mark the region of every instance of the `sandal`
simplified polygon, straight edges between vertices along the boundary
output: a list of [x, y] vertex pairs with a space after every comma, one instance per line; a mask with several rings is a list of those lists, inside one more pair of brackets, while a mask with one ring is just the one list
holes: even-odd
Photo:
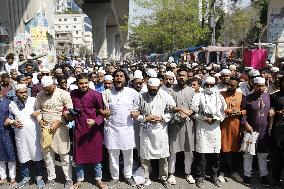
[[99, 180], [96, 181], [96, 186], [100, 189], [108, 189], [108, 185], [105, 183]]
[[1, 179], [0, 181], [0, 185], [5, 185], [7, 183], [7, 179]]
[[15, 181], [10, 183], [10, 188], [13, 189], [17, 189], [18, 187], [17, 186], [17, 182]]
[[78, 182], [74, 184], [73, 185], [70, 189], [78, 189], [82, 187], [83, 183], [84, 182]]

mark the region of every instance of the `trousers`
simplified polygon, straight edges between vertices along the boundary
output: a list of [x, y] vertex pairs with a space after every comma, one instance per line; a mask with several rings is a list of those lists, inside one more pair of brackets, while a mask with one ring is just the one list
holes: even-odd
[[233, 174], [231, 173], [238, 172], [239, 168], [240, 168], [241, 156], [242, 154], [238, 152], [221, 152], [221, 166], [220, 171], [224, 173], [227, 172], [229, 176]]
[[[257, 153], [258, 163], [260, 175], [260, 177], [269, 175], [268, 174], [267, 165], [267, 159], [268, 153]], [[251, 177], [252, 166], [253, 160], [253, 155], [247, 154], [249, 153], [244, 153], [243, 155], [244, 161], [243, 165], [244, 169], [244, 175], [248, 177]]]
[[[102, 164], [100, 163], [95, 163], [91, 165], [93, 166], [95, 173], [95, 180], [101, 180], [102, 178]], [[81, 181], [80, 182], [84, 181], [84, 169], [85, 165], [83, 164], [79, 164], [81, 165], [76, 165], [76, 171], [77, 177], [77, 181]]]
[[273, 137], [272, 152], [272, 177], [274, 180], [275, 181], [280, 181], [281, 177], [282, 170], [283, 158], [284, 158], [283, 153], [283, 148], [282, 148], [277, 144], [277, 140], [274, 138]]
[[[9, 174], [10, 179], [15, 179], [16, 175], [16, 163], [14, 162], [7, 162], [8, 166]], [[4, 161], [0, 161], [0, 177], [1, 179], [5, 179], [7, 178], [6, 171], [6, 162]]]
[[28, 177], [30, 177], [30, 173], [29, 166], [33, 165], [33, 168], [34, 166], [36, 176], [41, 178], [43, 174], [43, 168], [42, 161], [28, 161], [30, 162], [20, 163], [20, 169], [21, 175], [23, 178]]
[[[184, 162], [185, 170], [185, 174], [190, 175], [191, 173], [191, 168], [194, 157], [193, 159], [193, 153], [191, 152], [184, 152]], [[174, 153], [170, 155], [168, 164], [169, 168], [169, 172], [170, 174], [174, 174], [175, 173], [176, 157], [176, 153]]]
[[[163, 181], [165, 181], [167, 179], [168, 175], [168, 163], [167, 158], [162, 158], [160, 159], [159, 160], [159, 178]], [[151, 169], [151, 165], [150, 160], [142, 159], [141, 160], [141, 166], [144, 171], [144, 175], [145, 179], [149, 179], [149, 174], [151, 173], [149, 173]]]
[[215, 178], [218, 176], [218, 172], [220, 168], [220, 154], [218, 153], [197, 153], [197, 151], [195, 155], [196, 167], [196, 177], [200, 179], [204, 179], [205, 178], [205, 174], [206, 166], [208, 167], [210, 172], [209, 173], [211, 178]]
[[[110, 163], [109, 164], [110, 172], [112, 179], [119, 179], [119, 161], [120, 149], [108, 149], [109, 155], [109, 159]], [[130, 178], [132, 177], [133, 159], [133, 149], [128, 149], [130, 150], [122, 150], [123, 155], [124, 171], [124, 177], [126, 178]]]
[[[48, 180], [53, 180], [56, 178], [55, 167], [55, 153], [52, 148], [49, 147], [49, 149], [45, 149], [43, 152], [44, 160], [46, 165], [48, 176]], [[65, 178], [67, 181], [72, 180], [72, 173], [70, 161], [69, 154], [59, 154], [61, 162], [62, 169], [65, 176]]]

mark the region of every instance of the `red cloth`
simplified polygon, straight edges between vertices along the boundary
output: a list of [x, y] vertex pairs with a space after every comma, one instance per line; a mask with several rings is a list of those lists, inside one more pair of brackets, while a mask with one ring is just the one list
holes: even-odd
[[244, 64], [247, 66], [250, 66], [254, 68], [255, 69], [259, 70], [267, 65], [264, 64], [268, 56], [268, 53], [266, 49], [255, 49], [251, 50], [245, 49], [243, 53]]
[[[103, 109], [103, 102], [101, 93], [95, 91], [89, 88], [86, 93], [82, 93], [78, 89], [71, 91], [71, 96], [74, 108], [80, 110], [81, 114], [75, 119], [74, 138], [74, 152], [75, 162], [77, 165], [89, 163], [97, 163], [102, 161], [103, 136], [103, 121], [104, 121], [103, 117], [97, 114], [97, 109]], [[89, 128], [86, 121], [88, 119], [94, 119], [96, 123], [93, 127]]]

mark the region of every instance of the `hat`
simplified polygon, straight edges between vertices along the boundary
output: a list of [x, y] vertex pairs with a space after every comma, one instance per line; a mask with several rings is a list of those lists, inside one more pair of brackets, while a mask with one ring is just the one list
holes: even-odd
[[168, 71], [164, 73], [164, 76], [169, 76], [174, 78], [175, 76], [175, 74], [173, 72], [169, 71]]
[[15, 87], [15, 89], [16, 91], [20, 89], [24, 89], [27, 88], [26, 84], [17, 84]]
[[41, 69], [41, 73], [50, 73], [50, 70], [48, 68], [44, 67]]
[[110, 75], [105, 75], [104, 78], [104, 80], [107, 80], [110, 81], [108, 80], [112, 81], [113, 79], [114, 78]]
[[148, 81], [148, 85], [151, 86], [156, 87], [160, 86], [160, 80], [157, 78], [150, 78]]
[[31, 56], [27, 56], [27, 59], [30, 60], [33, 58]]
[[198, 63], [194, 63], [196, 62], [192, 63], [192, 67], [198, 66]]
[[230, 65], [229, 68], [229, 70], [236, 70], [237, 66], [236, 68], [236, 65]]
[[271, 72], [275, 73], [279, 72], [280, 69], [277, 67], [272, 67], [271, 70]]
[[244, 67], [245, 70], [248, 71], [253, 69], [253, 67]]
[[171, 67], [175, 67], [178, 66], [174, 63], [171, 63], [170, 66]]
[[215, 78], [213, 77], [206, 77], [204, 81], [204, 83], [210, 83], [215, 84]]
[[223, 69], [220, 73], [221, 75], [230, 74], [231, 74], [231, 71], [228, 69]]
[[260, 77], [256, 77], [255, 79], [254, 77], [254, 84], [265, 84], [265, 78]]
[[215, 72], [214, 77], [220, 77], [222, 75], [220, 73], [216, 73]]
[[63, 73], [62, 69], [60, 68], [58, 68], [54, 71], [57, 73]]
[[149, 77], [154, 78], [158, 77], [157, 76], [157, 72], [153, 69], [148, 69], [146, 73]]
[[106, 74], [105, 70], [100, 69], [96, 72], [99, 73], [101, 73]]
[[142, 71], [138, 70], [137, 69], [134, 73], [133, 78], [136, 79], [143, 79]]
[[255, 77], [260, 76], [260, 72], [257, 70], [253, 70], [255, 69], [249, 71], [249, 76], [251, 77]]
[[41, 83], [43, 87], [47, 87], [53, 84], [53, 80], [51, 76], [43, 76], [41, 80]]

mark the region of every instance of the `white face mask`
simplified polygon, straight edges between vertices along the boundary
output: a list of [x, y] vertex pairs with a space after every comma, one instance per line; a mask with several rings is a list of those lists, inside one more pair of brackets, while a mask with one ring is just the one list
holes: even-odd
[[209, 88], [204, 88], [204, 91], [209, 94], [212, 94], [214, 89], [212, 88], [211, 88], [207, 87]]

